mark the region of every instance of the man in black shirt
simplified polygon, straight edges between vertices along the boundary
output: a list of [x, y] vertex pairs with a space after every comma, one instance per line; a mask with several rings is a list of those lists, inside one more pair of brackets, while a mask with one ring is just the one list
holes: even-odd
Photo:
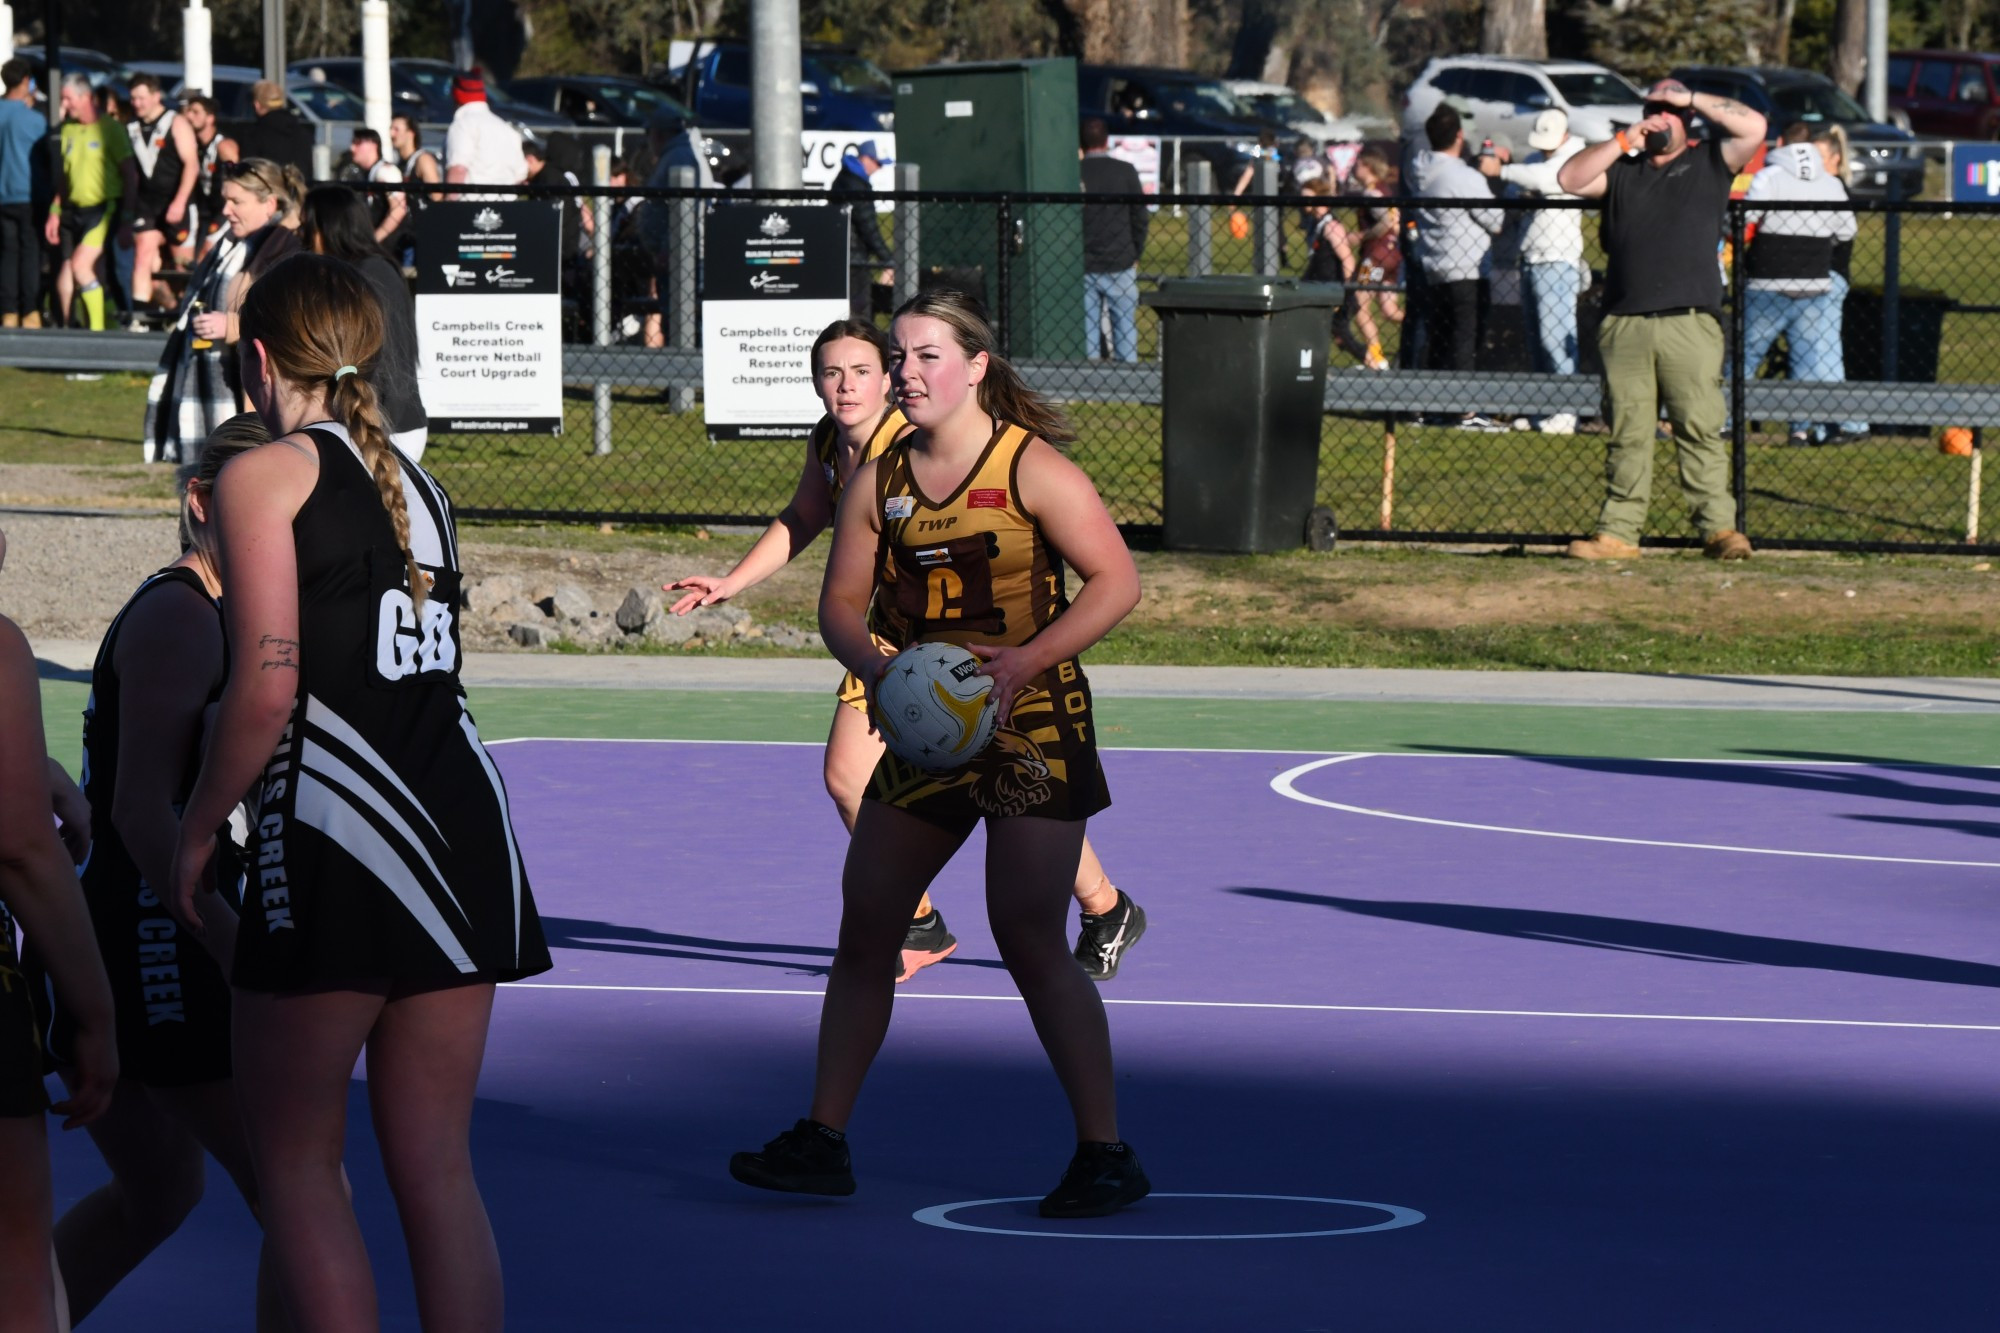
[[[1682, 488], [1709, 559], [1747, 559], [1752, 546], [1735, 527], [1721, 373], [1724, 355], [1720, 254], [1726, 205], [1733, 179], [1764, 142], [1765, 117], [1729, 98], [1695, 93], [1670, 78], [1648, 90], [1644, 119], [1612, 140], [1590, 146], [1564, 163], [1558, 179], [1565, 192], [1605, 201], [1600, 234], [1607, 258], [1603, 320], [1599, 335], [1610, 429], [1606, 497], [1592, 538], [1570, 543], [1570, 557], [1612, 560], [1636, 556], [1649, 505], [1656, 425], [1663, 408], [1678, 447]], [[1686, 123], [1698, 111], [1720, 138], [1691, 144]]]
[[1083, 121], [1080, 138], [1082, 190], [1087, 194], [1118, 197], [1116, 202], [1086, 204], [1083, 209], [1085, 352], [1093, 360], [1101, 353], [1101, 323], [1108, 312], [1113, 353], [1120, 361], [1136, 362], [1137, 265], [1148, 235], [1149, 213], [1138, 172], [1131, 164], [1109, 155], [1107, 126], [1103, 120], [1095, 117]]
[[866, 321], [874, 318], [874, 287], [893, 285], [893, 256], [881, 234], [870, 177], [889, 164], [872, 138], [848, 150], [829, 188], [836, 206], [844, 202], [851, 207], [850, 270], [850, 305], [852, 318]]

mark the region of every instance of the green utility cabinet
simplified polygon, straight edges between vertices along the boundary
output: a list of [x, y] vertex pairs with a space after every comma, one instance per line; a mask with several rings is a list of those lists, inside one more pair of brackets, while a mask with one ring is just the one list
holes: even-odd
[[[901, 72], [896, 75], [896, 156], [920, 168], [920, 188], [926, 191], [1079, 194], [1077, 74], [1072, 58], [955, 64]], [[1011, 358], [1081, 359], [1085, 354], [1081, 209], [1076, 203], [999, 205], [992, 201], [924, 204], [919, 228], [920, 285], [965, 286], [982, 295]]]

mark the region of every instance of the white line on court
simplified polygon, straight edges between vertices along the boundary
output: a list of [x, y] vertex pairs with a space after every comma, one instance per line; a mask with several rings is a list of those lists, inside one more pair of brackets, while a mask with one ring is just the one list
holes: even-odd
[[[1303, 793], [1294, 786], [1297, 779], [1329, 766], [1366, 758], [1429, 758], [1423, 755], [1353, 753], [1315, 760], [1295, 767], [1271, 779], [1270, 787], [1280, 795], [1295, 801], [1362, 816], [1448, 828], [1588, 842], [1725, 852], [1743, 854], [1888, 864], [2000, 869], [2000, 862], [1917, 858], [1714, 844], [1568, 832], [1486, 824], [1415, 815], [1333, 801]], [[1700, 763], [1710, 761], [1639, 761]], [[1750, 761], [1762, 763], [1792, 761]]]
[[[1986, 1024], [1750, 1016], [1526, 1010], [1272, 1002], [1105, 998], [1104, 1005], [1143, 1008], [1182, 1008], [1520, 1018], [1645, 1021], [1986, 1032], [2000, 1032], [2000, 1024]], [[499, 987], [502, 993], [520, 990], [662, 994], [691, 994], [823, 998], [823, 991], [802, 989], [662, 986], [515, 982]], [[918, 1000], [1021, 1003], [1018, 995], [973, 995], [899, 991], [898, 1000]]]
[[1326, 1237], [1371, 1233], [1417, 1225], [1428, 1219], [1418, 1210], [1397, 1205], [1310, 1196], [1224, 1193], [1154, 1193], [1147, 1195], [1151, 1199], [1218, 1199], [1334, 1205], [1388, 1213], [1388, 1220], [1371, 1224], [1341, 1228], [1262, 1233], [1185, 1234], [1175, 1233], [1143, 1234], [1014, 1229], [955, 1221], [950, 1214], [974, 1208], [1039, 1201], [1038, 1196], [986, 1199], [931, 1206], [912, 1213], [912, 1220], [934, 1227], [983, 1234], [1073, 1240], [1199, 1241], [1268, 1240]]

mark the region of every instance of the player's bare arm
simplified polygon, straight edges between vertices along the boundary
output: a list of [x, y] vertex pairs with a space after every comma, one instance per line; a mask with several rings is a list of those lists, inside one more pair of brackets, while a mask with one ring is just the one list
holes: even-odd
[[225, 465], [214, 487], [224, 581], [229, 593], [224, 606], [230, 644], [237, 645], [207, 754], [184, 811], [177, 848], [169, 906], [184, 926], [200, 935], [204, 930], [194, 896], [207, 877], [215, 847], [215, 835], [245, 791], [256, 783], [290, 720], [298, 689], [299, 616], [296, 551], [291, 526], [318, 478], [318, 462], [282, 441], [249, 451]]
[[994, 677], [996, 697], [1009, 701], [1018, 688], [1058, 663], [1077, 656], [1102, 639], [1141, 599], [1140, 581], [1131, 554], [1093, 485], [1079, 467], [1038, 438], [1021, 454], [1018, 476], [1022, 509], [1034, 515], [1045, 540], [1079, 576], [1082, 585], [1068, 608], [1029, 642], [1014, 648], [991, 649], [975, 646], [973, 651], [988, 661], [985, 673]]
[[880, 530], [875, 501], [878, 461], [870, 461], [858, 469], [844, 490], [834, 523], [834, 534], [819, 605], [820, 632], [830, 652], [870, 688], [886, 659], [867, 628], [866, 615], [875, 585], [877, 542]]

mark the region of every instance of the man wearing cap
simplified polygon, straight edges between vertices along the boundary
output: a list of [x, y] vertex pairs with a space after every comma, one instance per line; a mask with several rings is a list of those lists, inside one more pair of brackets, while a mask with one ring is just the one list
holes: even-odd
[[[1521, 261], [1530, 331], [1535, 340], [1535, 367], [1541, 373], [1575, 374], [1577, 363], [1577, 306], [1588, 270], [1583, 265], [1582, 213], [1569, 209], [1544, 209], [1531, 215], [1521, 242]], [[1481, 173], [1547, 199], [1568, 200], [1576, 197], [1563, 191], [1559, 179], [1560, 167], [1584, 148], [1582, 140], [1569, 134], [1567, 113], [1552, 107], [1537, 114], [1527, 141], [1534, 153], [1519, 165], [1504, 160], [1504, 155], [1483, 155], [1476, 160]], [[1559, 413], [1540, 419], [1539, 428], [1549, 434], [1574, 434], [1577, 419], [1573, 413]]]
[[446, 181], [451, 184], [520, 185], [528, 174], [520, 133], [490, 109], [481, 72], [476, 69], [459, 73], [454, 79], [452, 92], [457, 108], [446, 139]]
[[312, 127], [290, 108], [283, 87], [274, 81], [261, 80], [252, 85], [252, 99], [255, 121], [236, 137], [240, 160], [260, 158], [295, 167], [307, 181], [313, 180], [313, 153], [315, 138]]
[[[1607, 493], [1592, 537], [1571, 543], [1567, 554], [1582, 559], [1635, 558], [1649, 507], [1656, 424], [1663, 410], [1676, 440], [1683, 490], [1707, 557], [1722, 560], [1748, 559], [1752, 546], [1737, 529], [1724, 424], [1721, 244], [1731, 182], [1762, 145], [1766, 118], [1732, 99], [1693, 92], [1670, 78], [1648, 90], [1640, 123], [1572, 156], [1559, 170], [1559, 183], [1567, 193], [1604, 200], [1600, 237], [1607, 257], [1604, 317], [1599, 336], [1610, 437], [1607, 449]], [[1688, 141], [1688, 119], [1698, 111], [1717, 136], [1703, 144]]]
[[881, 154], [876, 140], [868, 139], [850, 148], [843, 156], [840, 169], [828, 187], [836, 205], [848, 202], [851, 212], [850, 267], [850, 305], [852, 317], [861, 320], [873, 319], [873, 285], [893, 285], [892, 255], [883, 238], [876, 212], [871, 176], [891, 162]]

